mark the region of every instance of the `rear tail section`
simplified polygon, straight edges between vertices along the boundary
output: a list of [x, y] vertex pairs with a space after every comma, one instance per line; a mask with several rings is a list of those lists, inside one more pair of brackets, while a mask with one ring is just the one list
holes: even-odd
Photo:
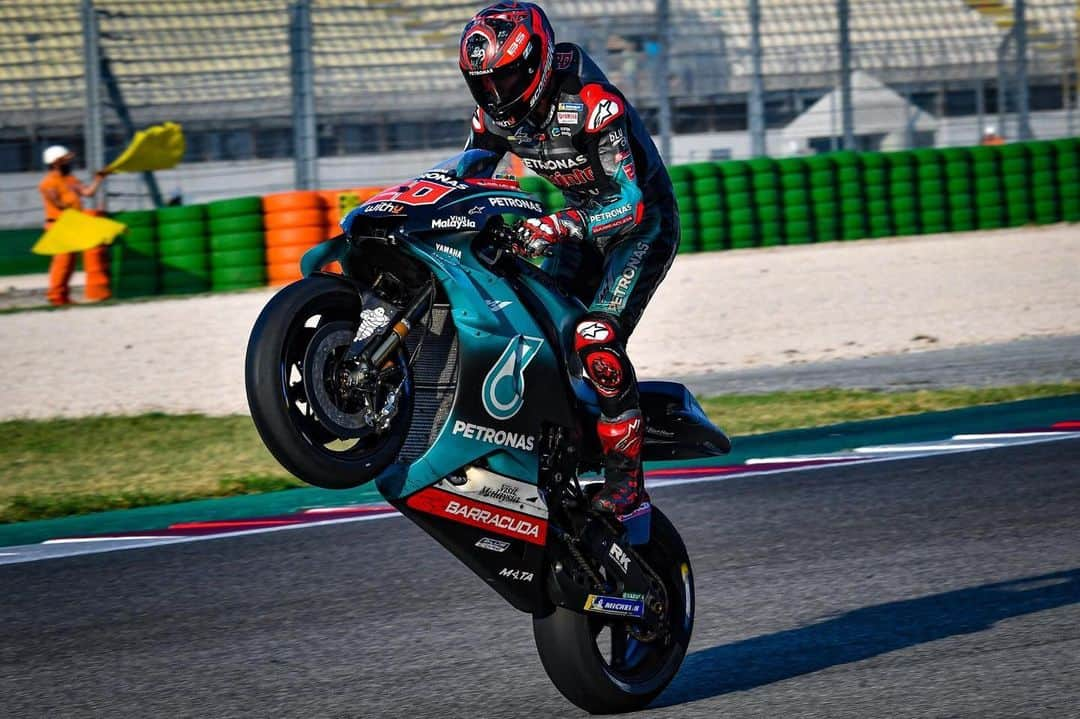
[[731, 441], [723, 431], [712, 423], [689, 390], [682, 384], [666, 381], [644, 381], [639, 383], [641, 406], [645, 421], [645, 437], [643, 459], [652, 460], [690, 459], [724, 455], [731, 451]]

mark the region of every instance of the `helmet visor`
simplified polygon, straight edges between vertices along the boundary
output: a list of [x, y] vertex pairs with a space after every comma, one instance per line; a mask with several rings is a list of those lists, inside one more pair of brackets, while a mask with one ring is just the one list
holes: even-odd
[[479, 71], [463, 70], [466, 82], [477, 104], [487, 112], [500, 119], [509, 112], [519, 100], [529, 100], [527, 96], [537, 83], [542, 53], [534, 45], [535, 39], [520, 57], [504, 66], [489, 71]]

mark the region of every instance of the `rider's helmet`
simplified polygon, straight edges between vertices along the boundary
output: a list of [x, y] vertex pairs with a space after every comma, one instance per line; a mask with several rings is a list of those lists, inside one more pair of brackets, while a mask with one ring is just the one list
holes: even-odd
[[547, 17], [537, 5], [531, 3], [501, 2], [478, 12], [466, 26], [461, 37], [459, 66], [478, 106], [502, 126], [513, 126], [519, 123], [544, 99], [551, 84], [554, 49], [554, 35]]

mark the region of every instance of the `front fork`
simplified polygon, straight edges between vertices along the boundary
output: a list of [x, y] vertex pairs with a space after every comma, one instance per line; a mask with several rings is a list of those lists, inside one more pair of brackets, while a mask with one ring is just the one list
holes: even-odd
[[[374, 374], [385, 368], [397, 354], [412, 328], [420, 322], [428, 311], [434, 294], [434, 284], [431, 283], [415, 296], [405, 309], [395, 313], [384, 328], [373, 334], [365, 334], [362, 321], [356, 336], [344, 357], [345, 362], [349, 367], [349, 382], [357, 386], [368, 380]], [[374, 295], [365, 291], [362, 295], [362, 301], [365, 306], [371, 302], [383, 308], [393, 306]]]

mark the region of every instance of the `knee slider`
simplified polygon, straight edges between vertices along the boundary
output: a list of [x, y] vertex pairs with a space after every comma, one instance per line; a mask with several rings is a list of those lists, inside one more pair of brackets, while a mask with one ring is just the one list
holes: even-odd
[[614, 319], [601, 315], [588, 315], [576, 326], [575, 337], [575, 348], [588, 378], [602, 397], [614, 398], [624, 394], [630, 385], [632, 371], [626, 357], [620, 330]]

